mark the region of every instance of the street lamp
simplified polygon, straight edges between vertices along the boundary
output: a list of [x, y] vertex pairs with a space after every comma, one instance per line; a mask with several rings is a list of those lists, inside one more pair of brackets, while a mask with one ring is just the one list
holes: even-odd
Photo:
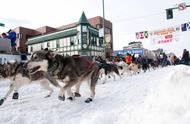
[[104, 0], [102, 0], [103, 14], [103, 20], [102, 21], [103, 25], [102, 23], [103, 33], [103, 41], [104, 55], [104, 59], [106, 59], [106, 48], [105, 35], [105, 15], [104, 4]]

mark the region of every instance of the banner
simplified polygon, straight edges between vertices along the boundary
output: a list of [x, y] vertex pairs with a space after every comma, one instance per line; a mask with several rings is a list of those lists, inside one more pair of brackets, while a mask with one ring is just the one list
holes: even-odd
[[189, 30], [190, 32], [190, 22], [182, 24], [181, 25], [181, 31], [183, 32]]
[[144, 53], [143, 54], [143, 49], [138, 49], [132, 48], [134, 49], [130, 49], [118, 50], [114, 51], [113, 54], [116, 55], [121, 54], [122, 55], [126, 55], [127, 53], [132, 54], [136, 54], [143, 55]]
[[186, 22], [188, 23], [184, 23], [176, 26], [171, 27], [158, 30], [152, 31], [146, 31], [136, 32], [136, 39], [139, 40], [148, 39], [146, 38], [150, 39], [150, 41], [154, 44], [159, 44], [168, 43], [176, 41], [179, 41], [180, 36], [179, 32], [181, 32], [190, 31], [190, 22]]
[[153, 43], [154, 44], [158, 44], [169, 43], [175, 41], [176, 37], [175, 39], [175, 32], [180, 29], [176, 28], [178, 27], [172, 27], [168, 28], [155, 31], [150, 32], [150, 38]]
[[148, 36], [148, 31], [145, 31], [141, 32], [136, 32], [136, 39], [143, 39], [148, 38], [149, 34]]

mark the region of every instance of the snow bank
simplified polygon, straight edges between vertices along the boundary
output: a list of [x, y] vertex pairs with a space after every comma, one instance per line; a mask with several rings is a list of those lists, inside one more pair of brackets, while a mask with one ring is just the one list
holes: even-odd
[[[128, 122], [127, 124], [189, 124], [190, 122], [190, 67], [180, 65], [182, 66], [177, 66], [173, 71], [168, 74], [165, 75], [165, 77], [160, 77], [160, 84], [157, 88], [153, 89], [151, 93], [149, 94], [145, 100], [144, 104], [130, 115], [130, 120], [126, 120], [125, 123]], [[119, 119], [121, 120], [125, 119], [126, 115], [127, 114], [123, 114], [123, 118]]]

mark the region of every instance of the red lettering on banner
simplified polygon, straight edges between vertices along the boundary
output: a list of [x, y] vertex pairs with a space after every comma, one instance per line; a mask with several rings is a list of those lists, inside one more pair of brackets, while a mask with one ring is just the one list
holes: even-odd
[[157, 42], [159, 44], [171, 42], [174, 40], [172, 39], [163, 39], [165, 40], [161, 40]]
[[165, 38], [166, 39], [172, 38], [174, 36], [172, 35], [166, 35]]

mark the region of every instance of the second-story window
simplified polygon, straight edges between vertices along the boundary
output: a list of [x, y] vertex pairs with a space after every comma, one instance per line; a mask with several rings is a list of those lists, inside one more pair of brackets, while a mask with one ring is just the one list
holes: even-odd
[[70, 44], [71, 46], [74, 45], [74, 37], [70, 37]]
[[48, 41], [47, 43], [47, 47], [50, 47], [50, 43]]
[[56, 48], [60, 48], [60, 40], [58, 40], [60, 39], [56, 40]]

